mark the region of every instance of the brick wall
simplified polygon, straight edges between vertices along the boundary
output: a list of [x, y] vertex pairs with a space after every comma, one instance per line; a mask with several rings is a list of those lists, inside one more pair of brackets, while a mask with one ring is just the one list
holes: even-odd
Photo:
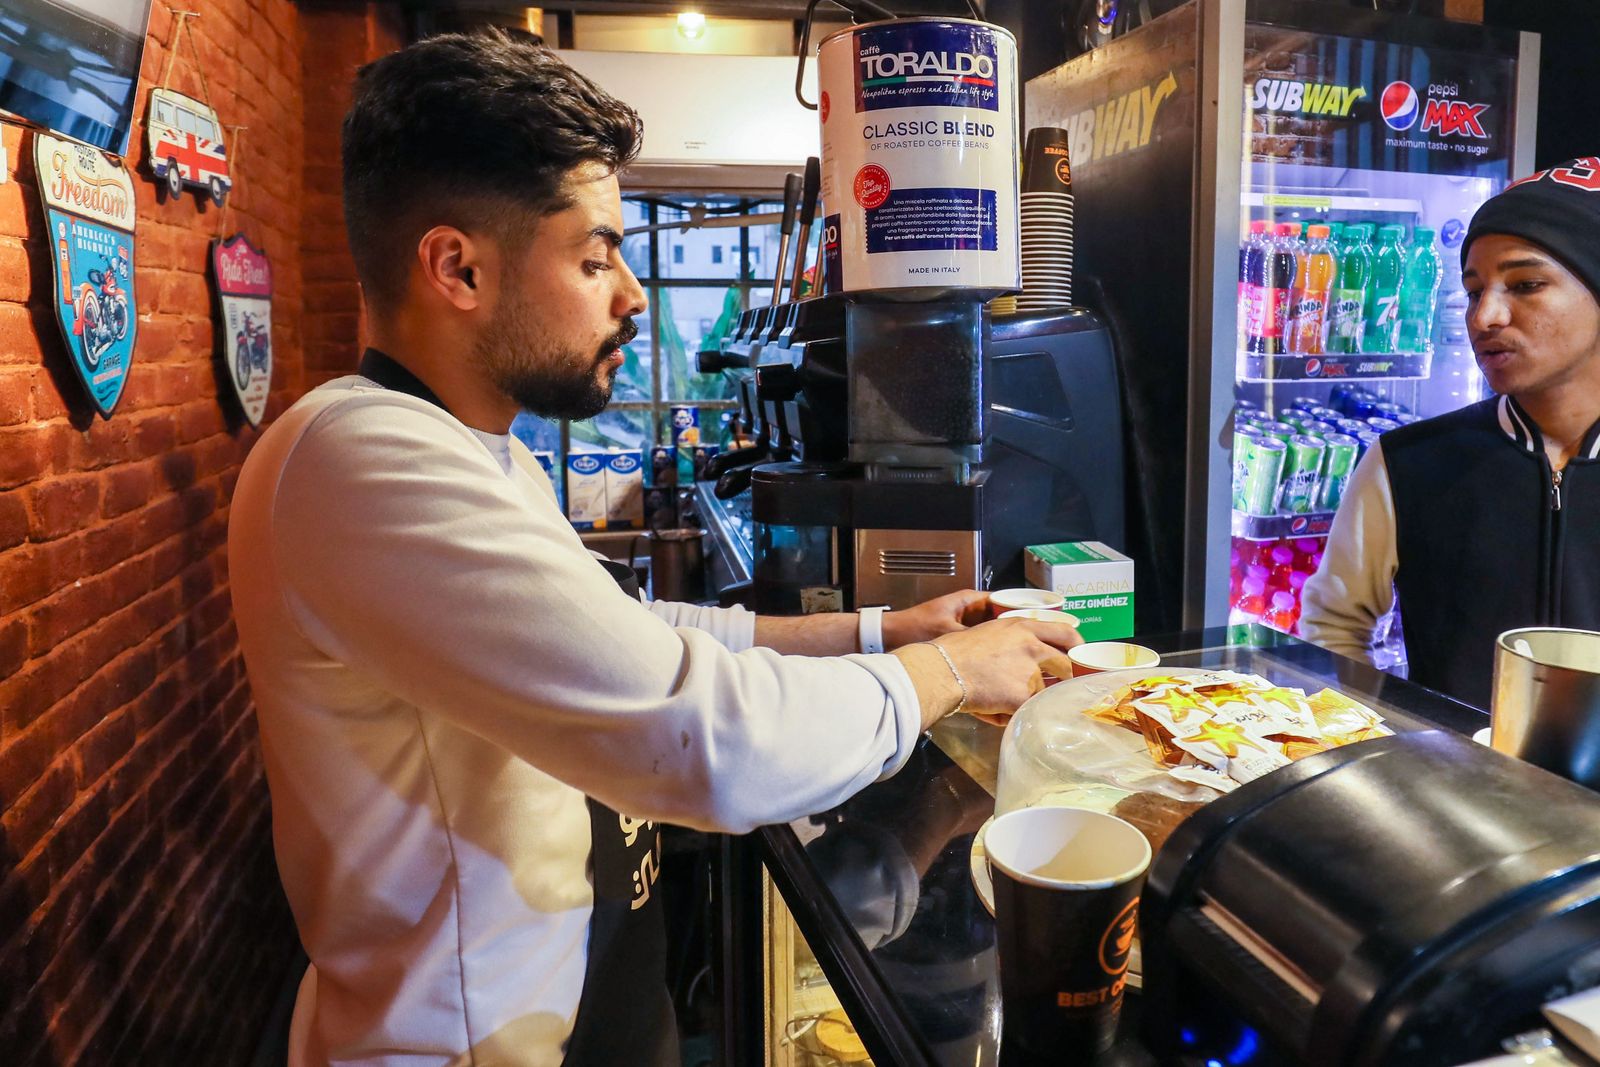
[[[9, 122], [0, 128], [7, 161], [0, 197], [0, 977], [0, 1058], [8, 1064], [247, 1063], [293, 958], [294, 933], [272, 864], [267, 800], [228, 596], [227, 505], [241, 462], [257, 434], [238, 416], [214, 352], [213, 299], [206, 272], [209, 240], [221, 232], [222, 212], [190, 195], [160, 204], [144, 166], [143, 130], [136, 129], [130, 149], [137, 193], [137, 348], [124, 394], [109, 421], [95, 416], [69, 364], [52, 310], [51, 252], [35, 187], [31, 133]], [[337, 206], [338, 93], [356, 65], [398, 44], [398, 19], [380, 4], [273, 0], [214, 0], [194, 26], [212, 103], [224, 124], [245, 124], [225, 223], [265, 249], [274, 265], [274, 374], [269, 421], [312, 384], [353, 366], [359, 310]], [[155, 2], [136, 111], [142, 121], [148, 87], [166, 68], [171, 9]], [[185, 47], [172, 86], [197, 97], [201, 90]]]

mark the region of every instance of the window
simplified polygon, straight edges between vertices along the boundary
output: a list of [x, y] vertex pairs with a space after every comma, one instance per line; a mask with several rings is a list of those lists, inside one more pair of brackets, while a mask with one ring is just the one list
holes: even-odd
[[174, 118], [172, 105], [168, 102], [164, 101], [157, 101], [156, 106], [156, 123], [169, 126], [173, 125]]
[[178, 128], [184, 132], [189, 133], [197, 133], [196, 117], [189, 111], [181, 107], [177, 109]]
[[[640, 197], [623, 199], [624, 228], [657, 227], [625, 236], [622, 254], [646, 290], [650, 309], [636, 320], [640, 333], [626, 348], [609, 407], [594, 420], [556, 425], [524, 413], [512, 428], [533, 449], [555, 451], [563, 468], [567, 452], [617, 448], [646, 449], [670, 439], [670, 408], [685, 405], [699, 408], [702, 441], [719, 443], [722, 417], [738, 405], [722, 374], [701, 375], [695, 359], [701, 348], [715, 348], [746, 307], [765, 305], [772, 299], [772, 278], [759, 279], [752, 267], [776, 253], [778, 203], [735, 197]], [[771, 215], [775, 221], [735, 227], [696, 226], [692, 220], [698, 215], [707, 221], [721, 215]], [[809, 262], [816, 262], [815, 241]]]
[[200, 138], [213, 141], [217, 139], [216, 129], [212, 121], [204, 117], [197, 117], [196, 122], [196, 133]]

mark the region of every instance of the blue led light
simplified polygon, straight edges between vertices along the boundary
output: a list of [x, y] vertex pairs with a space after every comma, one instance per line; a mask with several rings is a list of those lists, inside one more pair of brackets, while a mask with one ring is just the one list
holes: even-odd
[[1249, 1063], [1255, 1056], [1259, 1049], [1259, 1038], [1255, 1031], [1247, 1027], [1242, 1029], [1239, 1039], [1233, 1050], [1227, 1055], [1227, 1062], [1231, 1065], [1241, 1065]]
[[1206, 1061], [1205, 1067], [1224, 1067], [1221, 1061], [1211, 1059]]
[[1188, 1046], [1194, 1046], [1197, 1042], [1197, 1036], [1193, 1030], [1189, 1028], [1184, 1028], [1180, 1030], [1180, 1039], [1182, 1043]]

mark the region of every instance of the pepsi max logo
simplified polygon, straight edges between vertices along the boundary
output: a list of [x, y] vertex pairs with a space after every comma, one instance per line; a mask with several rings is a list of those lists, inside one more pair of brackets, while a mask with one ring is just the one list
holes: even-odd
[[1303, 517], [1293, 519], [1290, 526], [1291, 533], [1299, 533], [1304, 532], [1309, 525], [1309, 520]]
[[1380, 113], [1385, 123], [1392, 129], [1398, 131], [1408, 130], [1415, 125], [1421, 110], [1419, 99], [1415, 90], [1409, 83], [1402, 81], [1395, 81], [1387, 84], [1380, 97]]
[[1318, 359], [1312, 358], [1307, 360], [1305, 367], [1305, 373], [1307, 377], [1318, 377], [1322, 374], [1323, 362]]
[[611, 469], [619, 473], [628, 473], [641, 466], [638, 458], [631, 454], [612, 455], [610, 462]]
[[590, 474], [599, 470], [601, 466], [600, 460], [590, 455], [580, 455], [570, 459], [571, 469], [580, 474]]

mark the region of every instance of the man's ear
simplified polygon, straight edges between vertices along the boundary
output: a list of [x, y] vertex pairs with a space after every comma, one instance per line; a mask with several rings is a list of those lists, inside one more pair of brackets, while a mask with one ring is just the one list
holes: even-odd
[[416, 251], [424, 280], [429, 287], [461, 311], [471, 311], [481, 308], [486, 246], [457, 228], [441, 225], [430, 229], [419, 240]]

